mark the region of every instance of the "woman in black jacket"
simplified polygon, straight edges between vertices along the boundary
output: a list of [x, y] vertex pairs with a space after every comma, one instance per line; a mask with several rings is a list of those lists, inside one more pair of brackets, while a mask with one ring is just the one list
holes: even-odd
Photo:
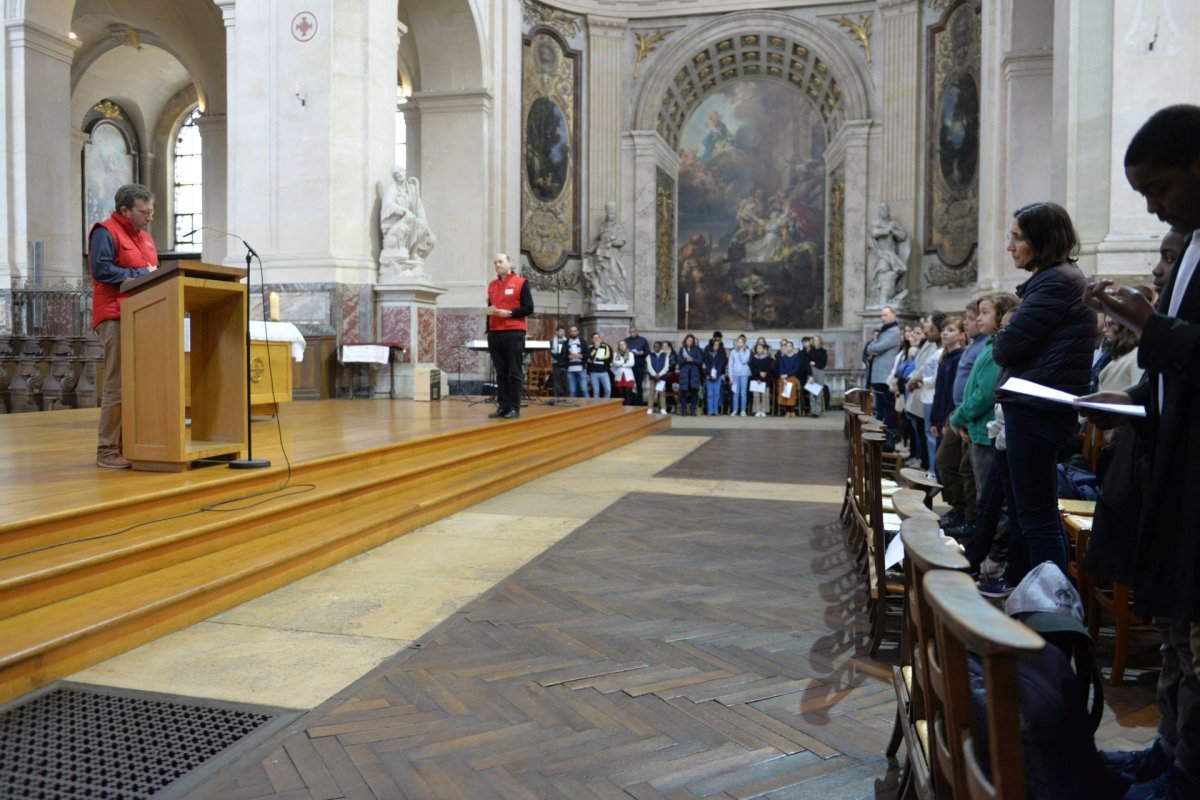
[[[1014, 213], [1006, 246], [1015, 266], [1032, 274], [1015, 292], [1023, 299], [1007, 327], [995, 337], [993, 358], [1003, 371], [997, 385], [1014, 376], [1077, 395], [1088, 393], [1096, 327], [1096, 314], [1081, 303], [1086, 281], [1074, 258], [1079, 248], [1078, 236], [1066, 210], [1052, 202], [1025, 205]], [[1057, 454], [1078, 428], [1077, 412], [1071, 407], [1026, 396], [997, 391], [1004, 413], [1007, 449], [1015, 509], [1024, 546], [1010, 541], [1009, 565], [1004, 578], [984, 592], [992, 596], [1006, 596], [1029, 569], [1049, 559], [1067, 572], [1066, 542], [1057, 505]]]

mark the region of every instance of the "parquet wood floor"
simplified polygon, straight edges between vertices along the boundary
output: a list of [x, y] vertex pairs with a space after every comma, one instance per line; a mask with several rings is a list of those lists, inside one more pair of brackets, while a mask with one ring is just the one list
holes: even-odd
[[[889, 656], [867, 657], [860, 582], [847, 555], [835, 505], [775, 500], [736, 500], [643, 492], [626, 496], [397, 656], [189, 795], [195, 798], [554, 798], [572, 800], [603, 798], [892, 798], [898, 775], [882, 758], [894, 712]], [[1136, 686], [1114, 691], [1111, 706], [1133, 719], [1154, 701], [1151, 688]], [[1117, 736], [1148, 720], [1124, 722], [1109, 709], [1105, 724]], [[770, 449], [755, 448], [759, 471], [774, 463]], [[716, 459], [708, 470], [721, 478], [736, 465]], [[784, 446], [801, 446], [799, 433], [775, 437]], [[828, 454], [814, 449], [821, 470], [832, 471]], [[1154, 736], [1142, 726], [1133, 738]]]

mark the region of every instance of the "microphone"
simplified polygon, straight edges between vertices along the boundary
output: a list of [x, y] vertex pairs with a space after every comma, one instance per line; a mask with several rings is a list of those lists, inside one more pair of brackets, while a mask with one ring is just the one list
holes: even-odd
[[196, 228], [177, 238], [177, 244], [180, 239], [187, 239], [202, 230], [212, 231], [238, 240], [245, 246], [250, 255], [261, 260], [261, 258], [252, 246], [237, 234], [211, 226], [204, 225]]

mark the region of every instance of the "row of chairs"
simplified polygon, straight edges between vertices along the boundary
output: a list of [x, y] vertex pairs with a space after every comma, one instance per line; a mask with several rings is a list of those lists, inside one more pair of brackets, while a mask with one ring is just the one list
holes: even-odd
[[[849, 402], [844, 406], [850, 454], [842, 519], [849, 531], [847, 543], [865, 580], [872, 656], [889, 637], [898, 640], [900, 664], [892, 671], [898, 709], [886, 756], [894, 758], [903, 744], [907, 755], [899, 796], [925, 798], [1025, 798], [1017, 696], [1017, 659], [1021, 654], [1038, 652], [1045, 644], [1039, 635], [1000, 611], [979, 594], [965, 557], [953, 541], [940, 536], [938, 517], [931, 509], [931, 496], [939, 487], [918, 471], [897, 469], [891, 478], [885, 476], [882, 426], [859, 406]], [[968, 670], [968, 651], [980, 656], [988, 700], [986, 713], [987, 753], [978, 753], [974, 735], [976, 713]], [[905, 547], [901, 571], [888, 571], [884, 555], [890, 538], [898, 535]]]

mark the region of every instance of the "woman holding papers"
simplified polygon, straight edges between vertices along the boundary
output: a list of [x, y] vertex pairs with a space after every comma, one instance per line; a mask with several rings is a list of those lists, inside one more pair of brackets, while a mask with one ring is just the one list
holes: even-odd
[[750, 394], [752, 398], [752, 406], [755, 417], [766, 417], [769, 406], [769, 382], [775, 370], [775, 363], [765, 342], [756, 344], [754, 353], [751, 357], [750, 362], [751, 377], [750, 384]]
[[[994, 338], [993, 357], [1003, 371], [998, 383], [1001, 388], [1008, 377], [1019, 377], [1077, 395], [1088, 392], [1096, 329], [1096, 313], [1082, 304], [1086, 279], [1075, 263], [1080, 241], [1067, 211], [1053, 202], [1038, 202], [1017, 209], [1010, 224], [1007, 249], [1016, 268], [1030, 273], [1030, 277], [1015, 290], [1022, 301], [1007, 327]], [[1076, 409], [1027, 396], [998, 391], [1006, 423], [1006, 440], [1016, 515], [1027, 544], [1028, 568], [1049, 560], [1067, 572], [1066, 542], [1057, 505], [1056, 455], [1078, 428]], [[1011, 586], [997, 586], [993, 596], [1007, 596]], [[1010, 552], [1010, 560], [1024, 554]], [[1009, 571], [1009, 579], [1022, 577]]]
[[800, 389], [806, 378], [804, 366], [805, 360], [801, 354], [796, 352], [792, 343], [788, 340], [782, 340], [777, 362], [778, 381], [776, 388], [776, 402], [780, 414], [799, 414]]

